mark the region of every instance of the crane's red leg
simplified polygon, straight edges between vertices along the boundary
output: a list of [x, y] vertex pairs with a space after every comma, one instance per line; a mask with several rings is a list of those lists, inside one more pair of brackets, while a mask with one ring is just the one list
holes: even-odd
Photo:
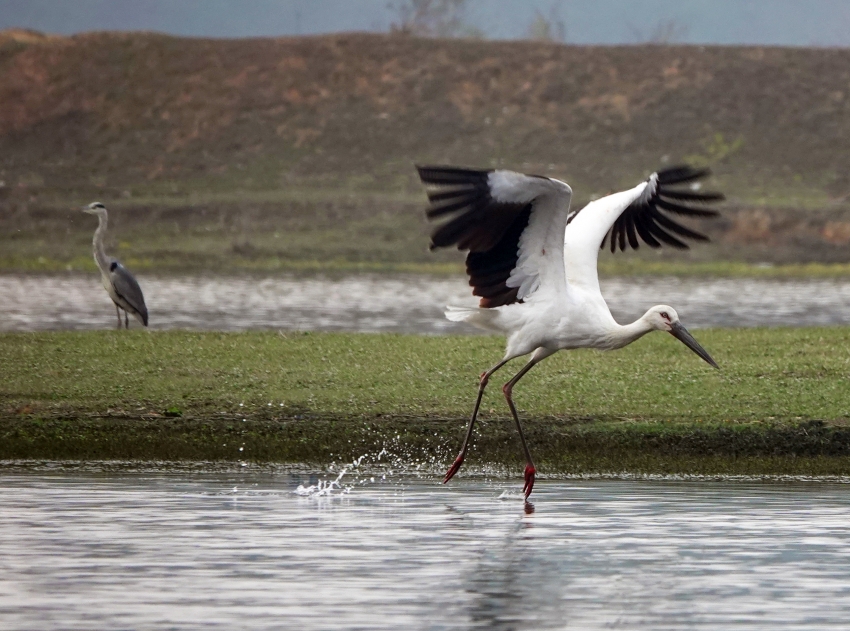
[[531, 493], [535, 482], [536, 470], [527, 445], [516, 409], [512, 399], [512, 391], [513, 387], [541, 358], [537, 358], [534, 355], [531, 360], [508, 382], [503, 387], [503, 391], [517, 427], [523, 450], [525, 454], [527, 462], [524, 475], [525, 481], [523, 491], [526, 500]]
[[500, 362], [495, 366], [481, 375], [480, 380], [477, 398], [465, 438], [460, 452], [456, 459], [444, 477], [443, 484], [447, 483], [458, 471], [463, 463], [467, 452], [473, 429], [479, 410], [483, 394], [490, 377], [494, 373], [509, 361], [507, 359]]

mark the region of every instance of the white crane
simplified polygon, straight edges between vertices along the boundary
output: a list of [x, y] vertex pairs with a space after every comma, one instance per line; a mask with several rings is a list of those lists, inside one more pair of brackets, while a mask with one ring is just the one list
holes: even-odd
[[101, 273], [102, 284], [115, 305], [118, 319], [118, 328], [121, 329], [121, 316], [119, 308], [124, 311], [124, 327], [129, 329], [128, 313], [132, 314], [142, 325], [148, 326], [148, 313], [142, 292], [136, 280], [130, 272], [125, 268], [117, 260], [106, 255], [103, 242], [108, 220], [107, 211], [104, 205], [99, 202], [94, 202], [82, 208], [83, 212], [96, 215], [99, 221], [93, 237], [93, 253], [94, 259]]
[[705, 236], [675, 222], [664, 212], [693, 217], [717, 216], [717, 210], [691, 206], [722, 200], [720, 193], [703, 193], [675, 186], [698, 180], [709, 172], [684, 166], [663, 169], [633, 188], [591, 202], [580, 211], [570, 213], [571, 189], [566, 183], [547, 177], [522, 174], [505, 170], [483, 170], [436, 166], [417, 167], [430, 201], [428, 219], [452, 217], [433, 231], [430, 249], [452, 246], [468, 251], [466, 269], [473, 294], [480, 297], [479, 307], [447, 307], [446, 318], [508, 335], [504, 358], [480, 376], [478, 394], [461, 451], [444, 478], [445, 484], [458, 472], [465, 458], [485, 387], [493, 374], [512, 359], [532, 353], [526, 364], [502, 389], [516, 424], [526, 459], [524, 494], [527, 499], [533, 488], [536, 472], [512, 398], [512, 388], [535, 364], [558, 351], [578, 348], [619, 349], [655, 330], [669, 332], [716, 369], [717, 364], [682, 325], [674, 308], [664, 305], [653, 306], [640, 318], [627, 326], [616, 323], [600, 291], [597, 269], [598, 252], [609, 238], [611, 250], [638, 247], [641, 240], [654, 249], [664, 244], [683, 249], [689, 247], [680, 239], [708, 240]]

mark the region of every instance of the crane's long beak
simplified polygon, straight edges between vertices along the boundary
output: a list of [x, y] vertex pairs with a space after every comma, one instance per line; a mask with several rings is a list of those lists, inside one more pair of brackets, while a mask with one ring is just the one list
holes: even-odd
[[695, 339], [688, 331], [685, 327], [678, 322], [671, 323], [671, 328], [670, 333], [678, 339], [705, 361], [715, 368], [720, 368], [710, 355]]

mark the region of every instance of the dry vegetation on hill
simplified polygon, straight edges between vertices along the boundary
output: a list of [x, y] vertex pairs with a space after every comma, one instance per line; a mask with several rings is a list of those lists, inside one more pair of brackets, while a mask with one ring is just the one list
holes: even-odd
[[68, 38], [7, 31], [0, 41], [0, 266], [27, 268], [34, 253], [61, 266], [85, 260], [90, 224], [67, 208], [97, 198], [112, 205], [122, 233], [118, 252], [143, 264], [171, 260], [176, 266], [266, 257], [288, 262], [312, 258], [380, 264], [424, 261], [422, 202], [412, 163], [433, 161], [477, 165], [499, 165], [562, 177], [572, 184], [579, 202], [629, 184], [663, 164], [683, 161], [711, 165], [717, 177], [711, 184], [730, 195], [725, 218], [710, 229], [720, 244], [692, 256], [764, 260], [850, 260], [850, 50], [664, 46], [580, 47], [543, 43], [442, 40], [358, 34], [305, 38], [241, 40], [182, 39], [152, 34], [95, 33]]

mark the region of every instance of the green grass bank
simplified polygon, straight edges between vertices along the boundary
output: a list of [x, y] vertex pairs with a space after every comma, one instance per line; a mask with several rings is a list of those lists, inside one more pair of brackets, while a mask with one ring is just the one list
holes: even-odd
[[[480, 371], [499, 360], [503, 340], [495, 337], [427, 337], [374, 334], [130, 332], [105, 331], [81, 333], [3, 334], [0, 343], [0, 459], [132, 459], [326, 463], [350, 459], [385, 448], [404, 460], [428, 459], [449, 463], [460, 443]], [[669, 335], [653, 334], [614, 354], [583, 351], [560, 353], [535, 368], [514, 392], [541, 473], [643, 472], [647, 473], [850, 475], [850, 328], [697, 331], [697, 336], [722, 367], [713, 371]], [[515, 431], [500, 391], [502, 375], [485, 394], [481, 421], [469, 462], [480, 465], [493, 463], [519, 470], [522, 464]]]

